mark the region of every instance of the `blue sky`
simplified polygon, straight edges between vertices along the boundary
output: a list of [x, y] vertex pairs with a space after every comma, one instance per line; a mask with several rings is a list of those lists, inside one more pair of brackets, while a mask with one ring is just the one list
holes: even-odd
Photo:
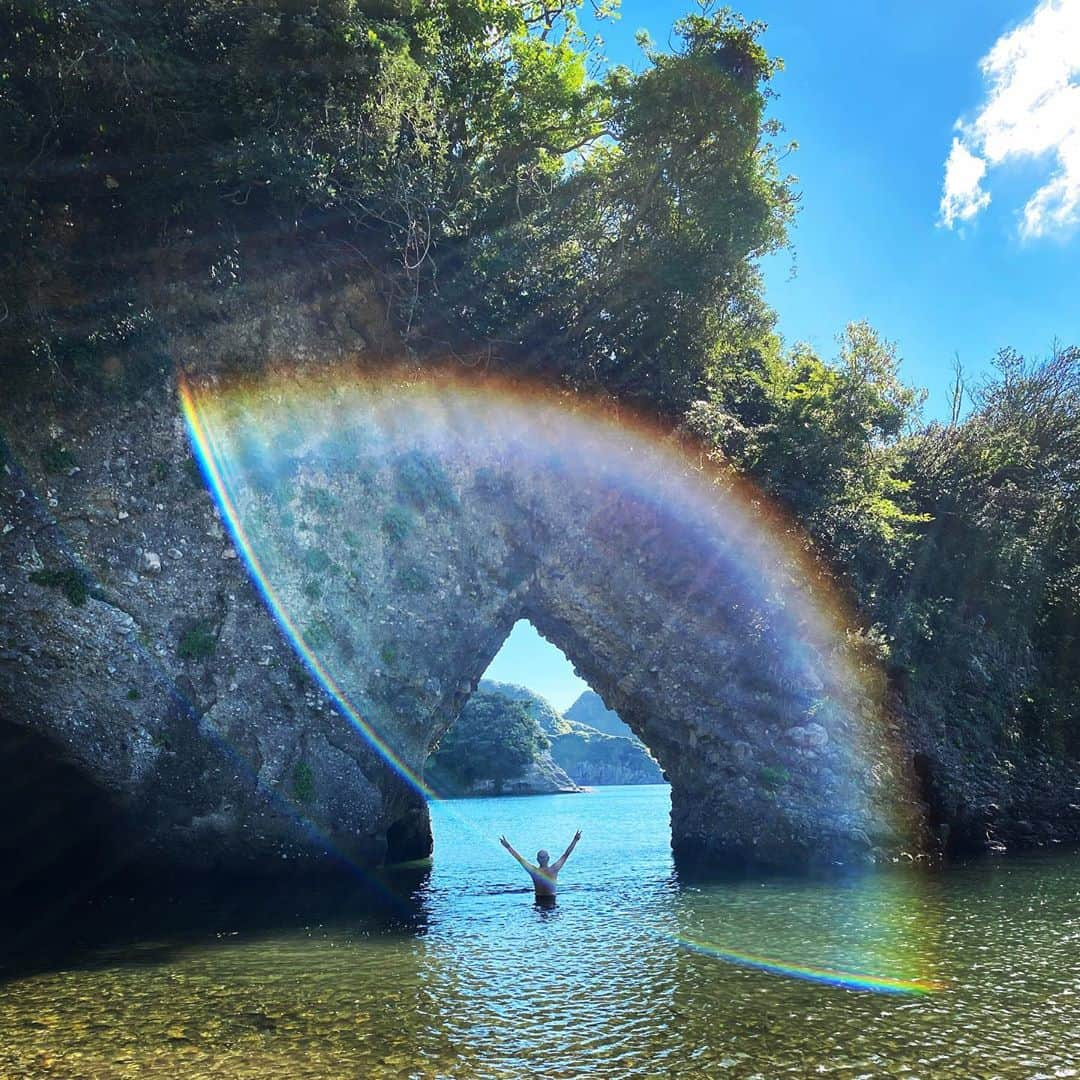
[[485, 674], [486, 678], [526, 686], [547, 699], [558, 710], [565, 711], [581, 693], [589, 689], [588, 684], [575, 675], [573, 667], [560, 650], [542, 638], [531, 624], [523, 620], [517, 623]]
[[[1066, 205], [1062, 221], [1025, 234], [1025, 211], [1039, 191], [1063, 175], [1067, 192], [1080, 192], [1080, 31], [1080, 0], [1047, 0], [1043, 3], [972, 0], [908, 4], [759, 0], [732, 5], [744, 15], [768, 23], [763, 40], [770, 54], [784, 58], [772, 111], [800, 148], [785, 161], [803, 195], [791, 252], [769, 258], [764, 268], [767, 293], [787, 342], [806, 341], [832, 357], [835, 336], [849, 320], [865, 319], [898, 345], [906, 380], [929, 390], [927, 418], [947, 414], [954, 359], [959, 356], [971, 384], [984, 375], [997, 348], [1009, 345], [1030, 356], [1046, 355], [1054, 341], [1080, 344], [1080, 234]], [[525, 624], [519, 624], [492, 667], [491, 677], [526, 684], [566, 708], [582, 689], [567, 661]], [[688, 10], [689, 4], [623, 0], [620, 19], [600, 26], [609, 60], [641, 69], [635, 31], [645, 28], [660, 48], [666, 44], [672, 22]], [[952, 228], [944, 226], [940, 207], [947, 162], [955, 136], [985, 176], [960, 192]], [[998, 45], [996, 76], [979, 67]]]
[[[947, 3], [813, 2], [786, 0], [750, 0], [732, 6], [746, 16], [769, 24], [762, 41], [771, 55], [784, 58], [785, 69], [775, 78], [773, 112], [800, 148], [783, 163], [797, 176], [803, 202], [792, 237], [794, 251], [770, 258], [765, 267], [767, 293], [786, 341], [807, 341], [831, 357], [836, 334], [851, 320], [865, 318], [900, 348], [907, 380], [929, 389], [928, 416], [945, 414], [955, 355], [973, 375], [985, 370], [996, 349], [1008, 345], [1033, 356], [1048, 353], [1053, 341], [1080, 342], [1080, 241], [1075, 228], [1035, 239], [1021, 239], [1018, 219], [1026, 200], [1053, 170], [1050, 158], [1008, 160], [991, 172], [991, 204], [964, 228], [951, 230], [938, 224], [944, 169], [957, 120], [975, 117], [988, 92], [978, 63], [1004, 34], [1031, 18], [1035, 3], [998, 0], [951, 0]], [[633, 36], [642, 27], [664, 48], [672, 22], [688, 9], [689, 4], [624, 0], [619, 20], [601, 25], [609, 60], [638, 69], [643, 65]], [[1080, 60], [1080, 36], [1071, 47]]]

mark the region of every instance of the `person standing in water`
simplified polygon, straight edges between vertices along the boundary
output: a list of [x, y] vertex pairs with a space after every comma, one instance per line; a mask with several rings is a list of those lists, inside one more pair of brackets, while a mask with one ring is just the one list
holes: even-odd
[[539, 850], [536, 857], [538, 865], [533, 865], [516, 851], [504, 835], [500, 837], [500, 843], [520, 864], [533, 880], [535, 896], [537, 900], [550, 900], [556, 896], [556, 880], [559, 872], [581, 838], [581, 833], [578, 829], [563, 855], [553, 863], [550, 862], [550, 854], [545, 850]]

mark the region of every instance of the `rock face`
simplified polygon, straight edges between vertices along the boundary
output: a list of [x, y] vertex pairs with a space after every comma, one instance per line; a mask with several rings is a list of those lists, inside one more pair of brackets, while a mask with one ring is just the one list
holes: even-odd
[[[172, 392], [164, 388], [137, 402], [70, 414], [46, 428], [34, 410], [6, 414], [8, 445], [0, 474], [0, 603], [4, 612], [0, 632], [0, 740], [36, 742], [32, 761], [5, 755], [0, 761], [5, 798], [22, 819], [54, 792], [46, 829], [79, 836], [87, 816], [116, 833], [116, 848], [153, 863], [202, 870], [266, 871], [323, 865], [328, 855], [367, 865], [385, 857], [388, 828], [415, 808], [418, 798], [390, 771], [320, 692], [268, 613], [230, 542], [194, 462]], [[62, 472], [49, 472], [41, 460], [50, 447], [63, 449], [70, 463]], [[77, 790], [56, 778], [74, 773], [89, 780]], [[12, 858], [27, 855], [9, 833]], [[41, 834], [24, 838], [30, 851], [41, 845]]]
[[[573, 408], [531, 400], [475, 412], [453, 386], [413, 396], [410, 386], [372, 396], [334, 382], [286, 381], [255, 400], [210, 390], [199, 408], [206, 461], [216, 456], [217, 499], [195, 467], [175, 388], [167, 379], [131, 399], [85, 401], [46, 413], [30, 398], [5, 405], [5, 448], [0, 484], [0, 741], [22, 748], [0, 762], [7, 812], [76, 834], [82, 820], [111, 851], [176, 868], [274, 872], [417, 856], [430, 847], [425, 806], [407, 778], [418, 773], [432, 745], [457, 715], [515, 622], [525, 617], [563, 651], [652, 752], [672, 784], [672, 845], [682, 858], [786, 865], [855, 860], [910, 844], [890, 811], [907, 806], [892, 748], [859, 742], [878, 706], [864, 687], [841, 678], [837, 646], [797, 598], [803, 588], [720, 499], [714, 509], [689, 470], [615, 425], [583, 424]], [[30, 833], [6, 837], [8, 858], [24, 863], [39, 841]]]
[[460, 796], [567, 794], [579, 793], [581, 789], [562, 768], [556, 764], [549, 753], [545, 752], [538, 759], [527, 766], [520, 776], [504, 781], [497, 789], [495, 784], [490, 778], [449, 793]]
[[585, 786], [652, 784], [663, 783], [665, 778], [661, 768], [637, 739], [605, 734], [582, 724], [574, 724], [571, 730], [554, 738], [551, 752], [553, 757], [576, 783]]
[[504, 794], [563, 794], [578, 793], [581, 789], [573, 780], [553, 759], [550, 753], [544, 753], [536, 762], [529, 766], [524, 775], [519, 779], [503, 785]]

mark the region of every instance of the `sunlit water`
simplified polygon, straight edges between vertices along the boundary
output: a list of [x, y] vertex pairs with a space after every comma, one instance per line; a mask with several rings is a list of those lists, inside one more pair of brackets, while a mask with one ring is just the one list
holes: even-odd
[[[356, 887], [270, 886], [154, 901], [122, 897], [104, 906], [43, 902], [29, 948], [0, 970], [0, 1077], [117, 1077], [670, 1077], [1044, 1077], [1080, 1075], [1080, 856], [1063, 855], [981, 862], [937, 873], [904, 868], [841, 881], [747, 880], [700, 885], [677, 881], [668, 848], [667, 788], [606, 788], [587, 795], [460, 801], [434, 807], [437, 858], [406, 901], [366, 914]], [[540, 845], [557, 855], [579, 825], [585, 836], [563, 872], [556, 909], [536, 908], [527, 877], [496, 843], [502, 831], [530, 857]], [[810, 982], [785, 971], [855, 972], [942, 986], [928, 994], [879, 994]], [[767, 958], [772, 971], [742, 967], [739, 957]]]

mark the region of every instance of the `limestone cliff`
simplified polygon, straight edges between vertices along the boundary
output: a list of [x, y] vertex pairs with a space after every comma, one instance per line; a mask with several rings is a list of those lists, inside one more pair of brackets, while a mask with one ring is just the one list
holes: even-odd
[[[112, 854], [177, 867], [267, 872], [416, 855], [430, 844], [425, 808], [400, 773], [418, 773], [431, 746], [457, 715], [516, 620], [526, 617], [564, 652], [652, 750], [672, 782], [672, 843], [682, 856], [780, 863], [861, 859], [906, 843], [890, 813], [907, 805], [899, 779], [907, 768], [886, 744], [860, 746], [878, 707], [859, 685], [841, 682], [833, 641], [800, 615], [799, 582], [758, 552], [701, 494], [686, 502], [694, 470], [614, 424], [582, 426], [573, 403], [504, 400], [506, 425], [488, 437], [490, 417], [452, 389], [416, 398], [409, 427], [350, 405], [341, 372], [355, 391], [373, 369], [345, 356], [350, 326], [333, 321], [347, 294], [324, 309], [298, 303], [282, 309], [279, 280], [267, 288], [278, 306], [259, 307], [257, 290], [235, 309], [180, 324], [163, 343], [170, 362], [140, 380], [109, 382], [119, 360], [103, 354], [99, 388], [61, 397], [22, 387], [4, 402], [4, 460], [0, 483], [0, 689], [8, 814], [77, 835], [82, 821]], [[194, 462], [175, 391], [179, 369], [208, 390], [228, 507], [262, 561], [246, 567]], [[289, 357], [292, 374], [263, 385], [262, 414], [218, 380], [244, 357]], [[28, 866], [41, 836], [31, 825], [4, 838], [14, 863]], [[307, 412], [299, 430], [288, 412], [295, 393]], [[584, 431], [598, 446], [561, 449]]]
[[[0, 640], [0, 723], [10, 738], [15, 730], [35, 732], [42, 743], [31, 764], [4, 778], [7, 801], [36, 806], [35, 790], [50, 782], [55, 769], [72, 761], [93, 777], [93, 802], [116, 836], [117, 853], [191, 867], [235, 869], [320, 862], [324, 850], [367, 865], [384, 856], [387, 831], [415, 801], [328, 702], [281, 635], [229, 540], [192, 457], [171, 389], [166, 383], [131, 401], [101, 402], [45, 417], [29, 405], [7, 412], [0, 510], [3, 531], [0, 582], [4, 611]], [[48, 827], [78, 833], [88, 805], [84, 791], [67, 806], [63, 792]]]

